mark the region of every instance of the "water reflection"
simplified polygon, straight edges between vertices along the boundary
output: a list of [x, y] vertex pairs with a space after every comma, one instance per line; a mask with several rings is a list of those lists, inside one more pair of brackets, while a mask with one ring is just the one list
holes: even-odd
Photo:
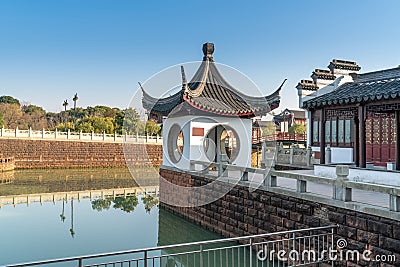
[[[127, 169], [101, 169], [59, 170], [31, 170], [15, 171], [7, 176], [6, 182], [0, 184], [0, 234], [2, 242], [0, 244], [0, 265], [48, 259], [150, 247], [154, 247], [158, 244], [171, 244], [215, 238], [220, 237], [167, 212], [158, 210], [158, 177], [148, 175], [145, 171], [140, 184], [147, 184], [139, 188]], [[64, 267], [68, 265], [59, 264]]]
[[92, 209], [99, 211], [106, 210], [108, 210], [113, 203], [113, 209], [119, 209], [125, 212], [129, 213], [134, 211], [136, 206], [138, 205], [138, 200], [137, 196], [128, 196], [124, 197], [119, 196], [121, 197], [117, 197], [114, 199], [110, 198], [93, 200], [91, 203], [92, 205]]

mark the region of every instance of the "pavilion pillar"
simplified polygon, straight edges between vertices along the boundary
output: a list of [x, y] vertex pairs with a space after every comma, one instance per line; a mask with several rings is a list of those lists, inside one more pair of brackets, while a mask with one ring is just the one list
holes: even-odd
[[365, 106], [359, 106], [358, 109], [359, 130], [358, 140], [359, 144], [358, 143], [359, 149], [359, 165], [357, 165], [361, 168], [365, 168], [366, 166], [366, 111]]
[[321, 113], [321, 117], [320, 115], [321, 120], [320, 131], [320, 164], [325, 164], [325, 108], [322, 108]]
[[354, 149], [353, 153], [354, 161], [357, 167], [358, 166], [359, 166], [360, 161], [359, 160], [359, 153], [360, 148], [359, 141], [359, 135], [360, 133], [359, 128], [360, 126], [358, 117], [355, 117], [354, 120], [354, 134], [353, 138], [354, 142], [353, 143]]
[[398, 110], [396, 111], [395, 112], [396, 130], [396, 170], [400, 170], [400, 111]]

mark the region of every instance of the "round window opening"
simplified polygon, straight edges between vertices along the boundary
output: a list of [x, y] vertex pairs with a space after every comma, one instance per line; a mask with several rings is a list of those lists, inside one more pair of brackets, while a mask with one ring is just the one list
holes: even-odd
[[207, 134], [204, 140], [204, 149], [207, 157], [210, 161], [219, 162], [220, 160], [225, 161], [226, 158], [229, 162], [233, 162], [237, 158], [239, 151], [240, 147], [240, 143], [238, 135], [231, 127], [227, 126], [218, 125], [211, 129]]
[[174, 163], [178, 163], [182, 157], [184, 144], [184, 138], [183, 133], [179, 125], [175, 124], [170, 129], [168, 136], [168, 153], [170, 160]]

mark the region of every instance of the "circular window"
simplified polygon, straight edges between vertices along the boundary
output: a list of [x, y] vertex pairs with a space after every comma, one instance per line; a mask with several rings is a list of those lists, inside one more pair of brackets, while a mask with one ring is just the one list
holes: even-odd
[[218, 155], [222, 156], [222, 160], [225, 156], [231, 163], [237, 158], [240, 147], [240, 143], [239, 138], [235, 130], [228, 126], [218, 125], [211, 129], [207, 134], [205, 138], [203, 143], [205, 152], [207, 157], [210, 161], [215, 161], [215, 162], [219, 161]]
[[179, 125], [175, 124], [170, 128], [168, 135], [168, 153], [170, 160], [174, 163], [178, 163], [182, 157], [184, 144], [184, 138], [183, 133]]

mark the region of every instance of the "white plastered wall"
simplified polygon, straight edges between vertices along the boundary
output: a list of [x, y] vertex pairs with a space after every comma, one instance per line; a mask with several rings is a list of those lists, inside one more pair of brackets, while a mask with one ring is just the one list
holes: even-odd
[[[220, 116], [207, 117], [187, 115], [188, 116], [174, 117], [165, 119], [163, 125], [163, 165], [175, 167], [188, 170], [190, 167], [190, 160], [206, 161], [210, 161], [206, 154], [204, 146], [204, 139], [208, 132], [218, 125], [227, 126], [233, 129], [236, 133], [240, 143], [238, 156], [230, 163], [241, 166], [251, 167], [251, 154], [252, 148], [251, 143], [252, 123], [251, 119], [243, 119], [236, 117], [218, 117]], [[171, 140], [168, 135], [172, 126], [176, 124], [182, 129], [184, 144], [182, 156], [178, 162], [174, 163], [168, 152], [168, 147], [172, 145]], [[204, 128], [204, 136], [193, 136], [193, 128]], [[219, 151], [219, 147], [217, 147], [216, 151]], [[172, 140], [176, 140], [174, 136]], [[219, 146], [218, 142], [216, 145]]]

